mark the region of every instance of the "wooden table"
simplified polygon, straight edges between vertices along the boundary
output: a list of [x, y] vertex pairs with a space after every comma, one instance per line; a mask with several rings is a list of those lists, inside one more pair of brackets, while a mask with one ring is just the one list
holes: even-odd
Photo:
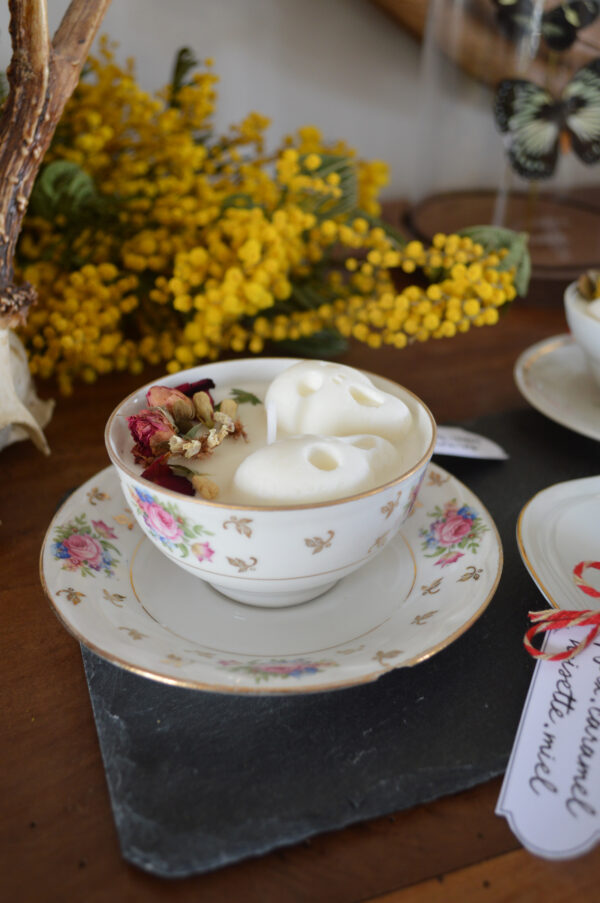
[[[120, 855], [78, 644], [59, 624], [42, 592], [38, 571], [38, 556], [44, 532], [62, 496], [108, 464], [103, 442], [103, 424], [115, 404], [139, 383], [139, 378], [117, 375], [104, 377], [94, 386], [79, 386], [71, 399], [58, 398], [56, 414], [47, 431], [53, 454], [45, 459], [27, 442], [1, 452], [2, 626], [0, 633], [2, 816], [0, 830], [0, 885], [3, 899], [26, 903], [172, 900], [259, 903], [353, 903], [357, 901], [536, 901], [599, 900], [600, 847], [582, 859], [565, 864], [544, 862], [523, 851], [504, 820], [494, 815], [500, 779], [433, 803], [313, 839], [305, 843], [200, 877], [173, 882], [151, 877], [124, 862]], [[376, 351], [354, 346], [343, 361], [384, 374], [410, 387], [425, 400], [440, 423], [526, 405], [513, 383], [512, 368], [519, 353], [537, 340], [566, 331], [558, 287], [540, 286], [528, 302], [517, 302], [497, 326], [399, 351]]]

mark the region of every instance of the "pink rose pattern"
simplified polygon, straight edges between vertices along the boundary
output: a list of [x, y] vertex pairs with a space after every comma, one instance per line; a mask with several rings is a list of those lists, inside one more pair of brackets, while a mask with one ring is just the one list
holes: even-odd
[[438, 506], [427, 515], [435, 518], [427, 528], [423, 528], [419, 531], [422, 541], [422, 549], [426, 557], [438, 557], [434, 564], [444, 567], [454, 563], [462, 557], [467, 550], [476, 553], [478, 549], [481, 536], [488, 528], [483, 522], [480, 516], [468, 505], [459, 506], [456, 499], [451, 499], [442, 507]]
[[102, 521], [92, 521], [92, 525], [88, 524], [86, 515], [82, 514], [66, 524], [56, 527], [53, 545], [54, 558], [62, 561], [62, 570], [78, 571], [82, 576], [95, 576], [102, 571], [107, 576], [113, 576], [121, 553], [110, 540], [117, 538], [113, 530]]
[[166, 541], [175, 543], [182, 535], [182, 530], [173, 516], [158, 504], [153, 503], [146, 506], [145, 511], [149, 527], [162, 537]]
[[135, 508], [151, 535], [170, 551], [174, 553], [179, 552], [181, 557], [186, 557], [192, 552], [199, 561], [211, 561], [215, 552], [210, 546], [208, 542], [195, 542], [199, 537], [215, 535], [201, 525], [190, 523], [188, 519], [182, 516], [176, 504], [160, 501], [146, 490], [138, 487], [129, 491]]

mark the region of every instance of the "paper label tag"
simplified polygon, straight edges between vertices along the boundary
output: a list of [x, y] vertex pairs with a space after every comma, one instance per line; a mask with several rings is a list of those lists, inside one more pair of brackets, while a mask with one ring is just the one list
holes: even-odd
[[474, 458], [503, 460], [509, 457], [505, 450], [495, 442], [485, 437], [459, 427], [437, 426], [437, 439], [434, 453], [438, 454]]
[[[532, 680], [495, 813], [506, 817], [514, 834], [529, 851], [547, 859], [567, 859], [583, 854], [600, 841], [600, 639], [572, 659], [564, 662], [538, 661]], [[589, 628], [573, 627], [546, 634], [545, 649], [551, 653], [572, 647], [587, 635]]]

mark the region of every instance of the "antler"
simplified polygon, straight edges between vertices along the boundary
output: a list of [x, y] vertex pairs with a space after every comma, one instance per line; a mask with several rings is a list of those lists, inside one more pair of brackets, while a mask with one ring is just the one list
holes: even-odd
[[53, 402], [42, 402], [36, 397], [28, 372], [26, 359], [18, 340], [9, 330], [25, 321], [29, 308], [36, 298], [35, 288], [28, 283], [16, 285], [14, 279], [14, 259], [17, 242], [35, 178], [65, 106], [78, 81], [81, 69], [110, 0], [72, 0], [52, 41], [48, 32], [46, 0], [9, 0], [10, 30], [13, 54], [8, 71], [9, 94], [0, 120], [0, 391], [0, 446], [21, 437], [20, 430], [24, 431], [43, 452], [49, 451], [42, 429], [51, 415]]
[[29, 307], [35, 299], [35, 290], [28, 284], [14, 285], [14, 258], [17, 241], [35, 178], [65, 105], [77, 83], [81, 69], [110, 0], [72, 0], [51, 43], [48, 32], [46, 0], [9, 0], [11, 38], [13, 53], [8, 71], [9, 93], [0, 123], [0, 276], [0, 327], [13, 327], [25, 321]]

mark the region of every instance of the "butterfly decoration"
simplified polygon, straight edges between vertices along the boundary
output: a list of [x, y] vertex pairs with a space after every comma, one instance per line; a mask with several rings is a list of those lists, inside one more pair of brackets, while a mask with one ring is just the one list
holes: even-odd
[[528, 80], [516, 78], [504, 79], [498, 85], [495, 96], [494, 115], [497, 126], [506, 137], [507, 152], [512, 168], [520, 175], [529, 180], [545, 179], [551, 177], [556, 167], [560, 150], [572, 150], [584, 164], [593, 164], [600, 161], [600, 56], [579, 69], [556, 98], [545, 89]]
[[540, 32], [549, 48], [555, 51], [564, 51], [570, 48], [578, 36], [578, 31], [591, 25], [600, 13], [600, 0], [568, 0], [541, 14], [537, 13], [535, 0], [492, 0], [496, 9], [496, 18], [501, 31], [511, 40], [517, 40], [533, 35], [536, 30]]

